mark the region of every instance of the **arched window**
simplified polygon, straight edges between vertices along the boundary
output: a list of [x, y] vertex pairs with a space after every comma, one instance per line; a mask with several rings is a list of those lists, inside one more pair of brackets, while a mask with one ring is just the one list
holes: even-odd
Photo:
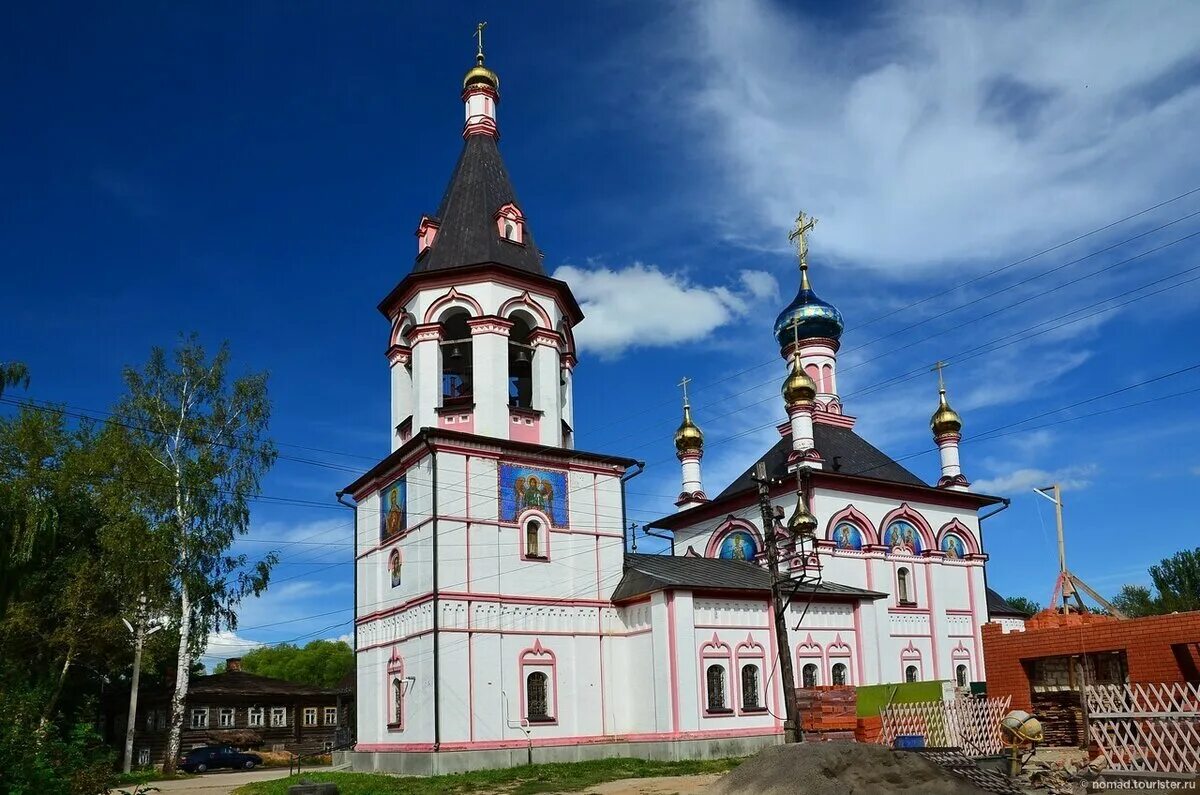
[[385, 708], [388, 731], [404, 731], [404, 700], [406, 679], [404, 675], [404, 664], [397, 648], [393, 648], [387, 666], [387, 675], [385, 693]]
[[756, 709], [760, 708], [759, 694], [760, 690], [759, 671], [758, 666], [754, 664], [746, 664], [741, 667], [742, 709]]
[[818, 669], [815, 663], [808, 663], [803, 666], [802, 671], [802, 688], [814, 688], [817, 684], [817, 677]]
[[727, 709], [725, 679], [725, 670], [723, 666], [718, 664], [708, 665], [706, 672], [707, 707], [709, 711], [721, 711]]
[[968, 667], [964, 664], [960, 664], [956, 666], [955, 675], [957, 686], [961, 688], [966, 688], [968, 684]]
[[541, 524], [536, 520], [530, 520], [526, 525], [525, 553], [526, 557], [535, 558], [539, 558], [544, 556], [541, 550]]
[[395, 588], [400, 586], [402, 582], [402, 558], [399, 549], [393, 549], [389, 556], [389, 568], [391, 583], [391, 587]]
[[514, 408], [532, 409], [533, 378], [532, 380], [534, 349], [529, 342], [530, 335], [536, 323], [524, 312], [516, 312], [510, 317], [514, 324], [509, 333], [508, 357], [509, 389], [509, 404]]
[[847, 684], [847, 675], [848, 671], [847, 666], [843, 663], [837, 663], [832, 666], [831, 673], [831, 681], [833, 685], [839, 686], [843, 686]]
[[531, 720], [549, 720], [548, 703], [548, 677], [544, 672], [535, 671], [528, 674], [526, 681], [527, 716]]
[[908, 605], [915, 604], [913, 597], [911, 585], [911, 578], [909, 569], [902, 567], [897, 571], [897, 595], [898, 603], [902, 605]]
[[908, 665], [905, 669], [905, 682], [912, 683], [918, 681], [918, 668], [914, 665]]
[[515, 226], [511, 220], [506, 220], [504, 223], [504, 237], [509, 240], [513, 240], [515, 233]]
[[441, 328], [442, 387], [442, 406], [449, 406], [469, 404], [472, 398], [473, 355], [471, 333], [467, 323], [470, 316], [466, 309], [454, 308], [447, 311], [440, 322]]

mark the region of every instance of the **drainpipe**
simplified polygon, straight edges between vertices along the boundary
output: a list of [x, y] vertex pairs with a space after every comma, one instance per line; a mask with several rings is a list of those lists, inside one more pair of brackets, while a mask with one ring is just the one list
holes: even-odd
[[[355, 676], [357, 680], [358, 646], [357, 637], [357, 606], [358, 584], [357, 546], [358, 536], [357, 513], [358, 505], [345, 500], [345, 490], [338, 490], [335, 495], [337, 502], [353, 511], [352, 530], [353, 543], [352, 552], [353, 585], [352, 592], [352, 650], [354, 655], [355, 669]], [[335, 728], [335, 733], [342, 723], [342, 697], [340, 693], [337, 698], [338, 716], [338, 722]], [[356, 736], [356, 725], [352, 728], [347, 720], [347, 734], [352, 737]], [[349, 735], [349, 728], [355, 729], [353, 734]], [[353, 692], [357, 693], [357, 681]], [[353, 739], [349, 749], [353, 751]], [[355, 703], [355, 712], [358, 705]]]
[[[622, 535], [624, 536], [625, 530], [627, 526], [626, 503], [626, 497], [625, 486], [628, 481], [639, 475], [644, 471], [645, 465], [645, 461], [636, 461], [635, 464], [636, 469], [624, 473], [620, 478], [621, 490], [621, 519]], [[632, 540], [636, 549], [636, 538]]]
[[[979, 534], [979, 545], [981, 550], [985, 549], [983, 538], [983, 521], [988, 518], [992, 517], [1009, 508], [1011, 504], [1011, 499], [1007, 498], [1002, 498], [1002, 504], [992, 511], [982, 516], [978, 516]], [[985, 599], [985, 611], [987, 603], [987, 571], [986, 564], [983, 568], [983, 576], [985, 588], [984, 601]], [[989, 622], [991, 619], [990, 610], [987, 614]]]
[[431, 488], [432, 492], [431, 507], [432, 551], [433, 626], [432, 631], [433, 652], [434, 710], [434, 738], [433, 749], [435, 753], [440, 751], [440, 664], [439, 623], [438, 532], [438, 475], [436, 451], [426, 434], [423, 440], [431, 460]]

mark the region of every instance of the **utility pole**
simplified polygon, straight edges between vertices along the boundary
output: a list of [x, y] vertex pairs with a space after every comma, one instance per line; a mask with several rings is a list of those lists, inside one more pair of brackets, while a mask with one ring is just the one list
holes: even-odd
[[147, 612], [147, 601], [144, 593], [139, 596], [138, 607], [135, 617], [136, 627], [124, 618], [122, 621], [134, 637], [134, 659], [131, 683], [131, 688], [122, 769], [124, 773], [129, 773], [131, 769], [133, 746], [136, 727], [136, 714], [141, 662], [145, 639], [159, 629], [160, 625], [148, 627]]
[[765, 460], [756, 463], [754, 479], [757, 485], [763, 524], [763, 534], [771, 579], [771, 592], [774, 620], [774, 630], [785, 703], [784, 740], [787, 744], [802, 740], [786, 615], [787, 604], [781, 591], [780, 583], [778, 553], [776, 545], [775, 520], [769, 492], [769, 484]]

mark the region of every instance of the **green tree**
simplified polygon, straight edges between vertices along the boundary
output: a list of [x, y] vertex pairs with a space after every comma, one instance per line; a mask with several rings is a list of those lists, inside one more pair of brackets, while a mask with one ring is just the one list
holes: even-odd
[[[241, 661], [242, 669], [248, 672], [269, 677], [326, 688], [334, 687], [353, 671], [355, 665], [353, 651], [345, 641], [314, 640], [301, 647], [288, 643], [254, 649], [243, 656]], [[224, 673], [225, 663], [216, 665], [214, 673]]]
[[127, 393], [118, 405], [116, 431], [123, 441], [124, 455], [119, 467], [131, 500], [148, 525], [166, 537], [164, 548], [171, 550], [170, 572], [175, 596], [174, 616], [178, 634], [175, 683], [165, 769], [172, 772], [178, 755], [191, 666], [209, 632], [221, 628], [236, 629], [236, 606], [244, 596], [265, 590], [275, 555], [250, 564], [244, 555], [231, 555], [229, 551], [236, 538], [249, 530], [249, 503], [278, 454], [266, 433], [270, 411], [265, 372], [226, 381], [230, 353], [226, 343], [210, 358], [194, 336], [180, 340], [171, 357], [161, 348], [154, 348], [144, 368], [124, 370]]
[[1145, 585], [1124, 585], [1120, 592], [1110, 600], [1112, 605], [1127, 617], [1134, 618], [1160, 614], [1163, 612], [1161, 603]]
[[0, 396], [2, 396], [7, 387], [21, 386], [23, 388], [27, 388], [29, 383], [29, 374], [25, 365], [18, 362], [11, 362], [7, 363], [0, 363]]
[[1012, 607], [1028, 616], [1032, 616], [1042, 609], [1041, 604], [1025, 596], [1011, 596], [1004, 599]]
[[1161, 608], [1159, 612], [1166, 613], [1200, 610], [1200, 548], [1189, 550], [1183, 550], [1153, 566], [1149, 570], [1150, 577], [1158, 594], [1157, 602]]

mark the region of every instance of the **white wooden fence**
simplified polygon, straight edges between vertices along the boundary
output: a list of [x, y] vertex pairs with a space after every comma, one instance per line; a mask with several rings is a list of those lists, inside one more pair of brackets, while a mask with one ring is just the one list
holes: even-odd
[[1200, 685], [1181, 683], [1149, 683], [1141, 684], [1087, 686], [1085, 690], [1091, 737], [1113, 772], [1136, 773], [1193, 773], [1200, 770]]
[[961, 698], [950, 701], [932, 701], [889, 705], [882, 710], [882, 732], [879, 739], [880, 744], [891, 746], [899, 735], [922, 735], [927, 747], [957, 747], [969, 756], [1000, 755], [1005, 749], [1000, 732], [1000, 723], [1009, 710], [1010, 698], [1006, 696], [1002, 698], [982, 699]]

